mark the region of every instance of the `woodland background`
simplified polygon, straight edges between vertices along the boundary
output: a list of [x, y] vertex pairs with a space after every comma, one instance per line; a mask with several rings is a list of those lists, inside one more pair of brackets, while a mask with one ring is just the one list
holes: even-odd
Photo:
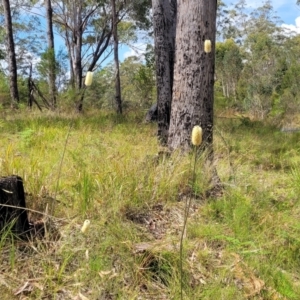
[[[238, 1], [230, 8], [218, 0], [218, 31], [216, 49], [214, 132], [214, 162], [209, 164], [205, 152], [195, 157], [193, 151], [184, 155], [178, 151], [170, 153], [162, 149], [157, 137], [157, 123], [144, 123], [146, 111], [156, 100], [155, 67], [150, 1], [111, 1], [101, 0], [75, 1], [51, 1], [53, 7], [54, 51], [49, 48], [45, 2], [3, 0], [0, 6], [1, 11], [5, 3], [11, 6], [16, 55], [18, 99], [12, 99], [10, 92], [11, 77], [8, 68], [9, 52], [6, 48], [4, 14], [0, 14], [0, 38], [1, 60], [0, 85], [0, 176], [16, 174], [23, 178], [30, 221], [46, 221], [49, 226], [43, 238], [22, 242], [11, 231], [10, 224], [0, 234], [0, 294], [2, 300], [21, 299], [105, 300], [126, 299], [144, 300], [189, 299], [271, 300], [288, 299], [298, 300], [300, 293], [300, 197], [300, 131], [299, 106], [300, 36], [282, 27], [270, 0], [251, 10], [245, 0]], [[143, 52], [116, 62], [115, 46], [135, 45], [141, 42], [147, 45]], [[115, 97], [116, 65], [119, 65], [122, 97], [122, 114]], [[212, 183], [209, 175], [216, 170], [223, 190], [211, 193]], [[94, 74], [93, 84], [85, 89], [82, 85], [86, 72], [93, 70]], [[188, 220], [180, 254], [180, 239], [187, 210]], [[90, 220], [90, 229], [83, 234], [80, 229], [86, 219]], [[78, 113], [78, 103], [83, 95], [83, 113]], [[112, 26], [112, 16], [118, 17], [118, 27]], [[48, 84], [50, 78], [55, 78], [55, 85]]]
[[[269, 1], [264, 2], [259, 8], [248, 9], [246, 1], [242, 0], [235, 3], [234, 7], [230, 9], [221, 1], [218, 2], [218, 32], [216, 50], [216, 106], [248, 113], [253, 117], [261, 120], [266, 118], [276, 123], [289, 122], [297, 118], [299, 95], [299, 35], [281, 26], [281, 22]], [[126, 57], [120, 64], [120, 73], [123, 108], [131, 110], [148, 108], [156, 101], [154, 49], [151, 23], [150, 2], [127, 1], [125, 5], [117, 7], [119, 12], [118, 34], [120, 46], [127, 45], [134, 47], [137, 41], [144, 41], [144, 51], [138, 51], [135, 56]], [[15, 3], [11, 1], [18, 74], [18, 85], [20, 96], [20, 104], [26, 106], [28, 101], [28, 78], [32, 64], [32, 75], [35, 84], [51, 105], [52, 100], [48, 80], [51, 64], [51, 54], [46, 46], [44, 8], [38, 3], [25, 1]], [[83, 9], [81, 19], [86, 18], [86, 26], [82, 34], [82, 56], [80, 64], [80, 74], [84, 75], [97, 55], [99, 46], [104, 51], [92, 68], [95, 72], [93, 85], [85, 93], [85, 108], [116, 109], [115, 96], [115, 65], [112, 61], [113, 41], [106, 38], [111, 34], [109, 5], [103, 1], [98, 2], [88, 1]], [[71, 109], [78, 99], [78, 88], [76, 84], [71, 53], [75, 51], [76, 43], [71, 50], [63, 42], [70, 44], [70, 39], [75, 38], [76, 23], [74, 19], [74, 3], [61, 5], [53, 0], [53, 27], [56, 35], [61, 37], [55, 47], [55, 65], [57, 105], [60, 109]], [[0, 21], [1, 27], [0, 38], [2, 67], [0, 71], [1, 80], [0, 99], [2, 107], [6, 107], [10, 102], [9, 91], [9, 80], [5, 60], [8, 56], [5, 46], [5, 27], [2, 15]], [[68, 22], [68, 26], [63, 26], [63, 21]], [[98, 6], [97, 13], [93, 11]]]

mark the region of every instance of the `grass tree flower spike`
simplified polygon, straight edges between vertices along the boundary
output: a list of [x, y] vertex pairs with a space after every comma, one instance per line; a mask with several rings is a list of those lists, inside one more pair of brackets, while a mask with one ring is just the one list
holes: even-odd
[[210, 53], [211, 51], [211, 41], [209, 40], [205, 40], [204, 45], [204, 50], [206, 53]]
[[194, 146], [199, 146], [202, 142], [202, 128], [199, 126], [197, 125], [193, 127], [191, 141]]
[[86, 233], [86, 232], [88, 229], [90, 225], [90, 220], [85, 220], [83, 226], [81, 227], [81, 231], [82, 233]]
[[90, 86], [92, 84], [93, 78], [93, 72], [88, 71], [86, 75], [85, 81], [85, 85], [88, 86]]

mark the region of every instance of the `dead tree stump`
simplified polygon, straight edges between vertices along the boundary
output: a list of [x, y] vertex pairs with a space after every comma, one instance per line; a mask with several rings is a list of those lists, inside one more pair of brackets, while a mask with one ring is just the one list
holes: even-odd
[[18, 176], [12, 175], [14, 176], [2, 177], [0, 179], [0, 233], [7, 228], [11, 228], [11, 232], [19, 237], [24, 238], [28, 235], [30, 227], [27, 213], [26, 209], [25, 196], [22, 178]]

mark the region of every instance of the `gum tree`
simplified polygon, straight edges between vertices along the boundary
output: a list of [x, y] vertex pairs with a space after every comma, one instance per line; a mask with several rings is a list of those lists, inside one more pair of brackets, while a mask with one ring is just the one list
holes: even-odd
[[[86, 71], [94, 71], [101, 64], [100, 57], [102, 62], [108, 57], [112, 50], [112, 38], [114, 38], [115, 46], [116, 51], [121, 39], [121, 35], [117, 32], [120, 23], [127, 17], [131, 21], [134, 17], [141, 23], [145, 22], [143, 15], [147, 13], [147, 1], [131, 0], [124, 1], [110, 0], [100, 0], [82, 1], [84, 0], [64, 1], [52, 0], [54, 11], [54, 21], [62, 37], [64, 38], [68, 53], [70, 68], [71, 85], [77, 93], [79, 99], [76, 105], [77, 111], [81, 112], [83, 105], [84, 90], [83, 79]], [[117, 109], [120, 113], [121, 105], [117, 103]]]
[[[178, 0], [176, 34], [176, 46], [173, 90], [171, 116], [168, 141], [168, 145], [171, 150], [180, 149], [187, 151], [190, 149], [190, 134], [194, 125], [200, 125], [203, 129], [203, 139], [204, 145], [212, 155], [213, 127], [214, 78], [215, 56], [216, 17], [217, 5], [217, 0], [205, 1], [207, 0], [189, 0], [191, 1]], [[205, 40], [211, 40], [212, 49], [210, 53], [204, 53], [204, 44]]]
[[158, 121], [158, 137], [162, 145], [166, 145], [167, 143], [171, 109], [172, 99], [173, 78], [174, 68], [175, 46], [176, 26], [176, 22], [177, 0], [152, 0], [153, 19], [153, 23], [155, 47], [156, 76], [157, 86]]

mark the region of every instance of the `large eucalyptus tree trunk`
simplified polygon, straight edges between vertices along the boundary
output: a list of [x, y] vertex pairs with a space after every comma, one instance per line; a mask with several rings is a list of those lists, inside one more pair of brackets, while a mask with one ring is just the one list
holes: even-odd
[[[193, 126], [200, 125], [203, 130], [203, 138], [204, 146], [208, 148], [212, 154], [213, 128], [213, 111], [214, 89], [214, 71], [216, 23], [217, 0], [178, 0], [177, 16], [176, 45], [173, 91], [171, 117], [169, 132], [168, 145], [171, 150], [180, 149], [187, 151], [190, 149], [190, 137]], [[212, 49], [211, 53], [204, 53], [204, 40], [211, 40], [212, 45]]]
[[51, 102], [52, 108], [56, 108], [56, 83], [55, 85], [56, 77], [56, 68], [55, 53], [54, 44], [53, 23], [53, 12], [51, 2], [51, 0], [46, 0], [45, 5], [46, 3], [47, 23], [47, 37], [48, 47], [49, 69], [48, 79], [49, 89], [49, 93], [51, 98]]
[[152, 0], [153, 20], [155, 48], [156, 71], [158, 115], [158, 137], [162, 145], [167, 145], [168, 132], [170, 121], [170, 117], [172, 98], [173, 77], [174, 67], [175, 46], [176, 24], [176, 20], [177, 0]]
[[9, 0], [3, 0], [3, 7], [4, 11], [5, 23], [7, 38], [7, 46], [8, 58], [9, 74], [10, 80], [9, 78], [10, 87], [11, 103], [13, 108], [19, 101], [19, 96], [17, 82], [17, 69], [16, 58], [14, 42], [13, 33], [12, 22], [11, 15], [10, 4]]
[[116, 11], [116, 0], [111, 0], [112, 10], [112, 29], [113, 33], [114, 49], [114, 53], [115, 73], [115, 97], [117, 113], [122, 114], [122, 107], [121, 88], [120, 75], [119, 64], [118, 45], [119, 47], [118, 36], [117, 26], [118, 22], [118, 17]]

